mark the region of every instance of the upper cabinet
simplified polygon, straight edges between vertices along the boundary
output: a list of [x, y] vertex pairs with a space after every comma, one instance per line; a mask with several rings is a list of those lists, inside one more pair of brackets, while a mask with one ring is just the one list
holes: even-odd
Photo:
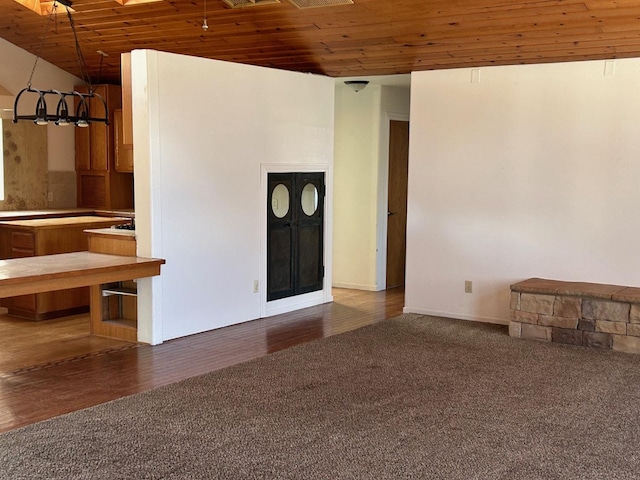
[[122, 121], [123, 127], [123, 136], [122, 140], [124, 145], [133, 145], [132, 107], [132, 95], [131, 72], [131, 52], [121, 54], [121, 72], [122, 94], [122, 105], [123, 117]]
[[124, 144], [123, 123], [123, 109], [116, 109], [114, 112], [113, 122], [115, 137], [115, 168], [117, 172], [122, 172], [133, 173], [133, 144]]
[[[94, 85], [95, 93], [103, 97], [108, 109], [109, 125], [98, 122], [91, 123], [88, 128], [76, 128], [76, 163], [78, 207], [113, 209], [133, 209], [133, 174], [116, 171], [116, 156], [115, 111], [121, 108], [122, 102], [121, 87], [116, 85]], [[92, 98], [90, 102], [90, 111], [95, 116], [102, 116], [104, 112], [104, 105], [99, 98]], [[86, 86], [77, 86], [76, 90], [80, 92], [86, 91]]]

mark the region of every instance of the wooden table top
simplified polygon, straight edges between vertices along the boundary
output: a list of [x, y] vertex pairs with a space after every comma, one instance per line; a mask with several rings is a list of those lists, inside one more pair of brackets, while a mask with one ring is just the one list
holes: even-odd
[[160, 275], [160, 266], [165, 263], [165, 259], [157, 259], [140, 257], [103, 254], [83, 251], [77, 252], [4, 260], [0, 260], [0, 298], [13, 296], [72, 288]]

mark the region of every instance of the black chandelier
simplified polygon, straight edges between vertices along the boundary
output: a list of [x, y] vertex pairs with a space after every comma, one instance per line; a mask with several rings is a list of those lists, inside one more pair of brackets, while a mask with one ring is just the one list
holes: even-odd
[[[80, 127], [88, 127], [91, 122], [99, 122], [108, 124], [108, 110], [105, 100], [98, 94], [94, 90], [84, 68], [85, 64], [77, 37], [75, 26], [70, 10], [71, 2], [67, 0], [56, 0], [49, 16], [38, 55], [37, 55], [26, 87], [19, 92], [14, 102], [13, 119], [14, 124], [21, 120], [29, 120], [38, 125], [47, 125], [50, 121], [59, 126], [74, 125]], [[88, 93], [81, 93], [76, 91], [68, 92], [62, 92], [54, 89], [44, 90], [31, 87], [32, 78], [43, 46], [45, 42], [50, 22], [56, 11], [57, 3], [64, 4], [74, 37], [79, 66], [83, 79], [88, 86]], [[30, 96], [34, 98], [36, 107], [34, 114], [19, 114], [19, 104], [21, 99]], [[92, 116], [90, 105], [93, 98], [99, 99], [104, 107], [104, 116]], [[57, 101], [55, 110], [49, 110], [47, 99], [52, 100]], [[100, 68], [101, 70], [104, 53], [101, 58]]]

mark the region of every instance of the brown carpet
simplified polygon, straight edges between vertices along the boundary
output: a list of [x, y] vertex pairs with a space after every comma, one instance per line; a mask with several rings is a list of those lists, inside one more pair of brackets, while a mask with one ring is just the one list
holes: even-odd
[[504, 328], [407, 314], [376, 325], [299, 346], [240, 365], [46, 421], [0, 435], [0, 478], [5, 479], [524, 479], [640, 479], [640, 356], [508, 338]]

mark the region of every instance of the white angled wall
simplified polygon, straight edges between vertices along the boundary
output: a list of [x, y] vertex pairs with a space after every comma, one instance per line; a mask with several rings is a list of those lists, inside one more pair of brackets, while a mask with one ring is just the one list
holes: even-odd
[[[540, 65], [481, 68], [479, 83], [472, 83], [470, 69], [412, 73], [407, 277], [405, 310], [468, 319], [507, 323], [509, 316], [509, 284], [532, 277], [640, 286], [640, 256], [636, 253], [640, 240], [640, 87], [640, 59], [627, 59], [606, 64], [602, 61]], [[464, 294], [464, 280], [472, 280], [474, 293]]]
[[132, 53], [136, 205], [138, 254], [166, 258], [161, 276], [141, 283], [142, 291], [153, 290], [152, 299], [142, 297], [142, 316], [152, 314], [153, 325], [142, 325], [140, 339], [152, 343], [259, 318], [264, 294], [264, 284], [258, 293], [253, 293], [254, 280], [260, 279], [264, 240], [260, 224], [266, 214], [266, 200], [261, 193], [263, 165], [290, 166], [291, 172], [301, 165], [331, 165], [333, 160], [333, 118], [334, 86], [330, 78], [152, 51], [140, 50]]

